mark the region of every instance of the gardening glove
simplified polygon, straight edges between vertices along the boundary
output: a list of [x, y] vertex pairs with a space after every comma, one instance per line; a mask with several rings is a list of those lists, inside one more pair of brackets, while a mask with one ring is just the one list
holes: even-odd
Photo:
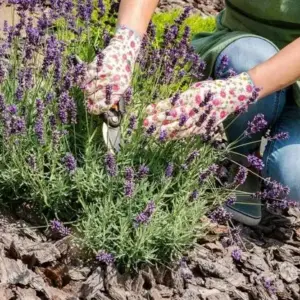
[[89, 113], [97, 115], [109, 110], [113, 105], [118, 103], [121, 97], [128, 88], [129, 88], [134, 67], [135, 62], [138, 55], [141, 44], [141, 38], [133, 31], [121, 25], [117, 30], [116, 34], [111, 40], [108, 46], [95, 58], [93, 62], [88, 65], [85, 79], [82, 87], [87, 96], [87, 108]]
[[212, 134], [219, 124], [225, 120], [227, 116], [234, 112], [241, 111], [247, 108], [249, 104], [255, 102], [258, 98], [258, 90], [254, 85], [249, 75], [245, 72], [225, 80], [210, 80], [196, 83], [191, 86], [191, 88], [179, 95], [178, 94], [173, 97], [148, 106], [146, 110], [148, 116], [144, 121], [144, 126], [148, 134], [153, 134], [161, 140], [179, 139], [195, 135], [207, 136]]

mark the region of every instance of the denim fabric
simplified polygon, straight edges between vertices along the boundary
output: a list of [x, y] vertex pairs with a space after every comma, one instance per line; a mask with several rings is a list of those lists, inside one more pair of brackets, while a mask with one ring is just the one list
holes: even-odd
[[[233, 122], [226, 130], [227, 137], [229, 141], [234, 141], [240, 136], [247, 127], [248, 121], [251, 121], [256, 114], [263, 113], [272, 130], [272, 135], [282, 131], [289, 132], [290, 138], [287, 140], [269, 142], [264, 153], [264, 158], [265, 167], [263, 171], [263, 175], [278, 181], [285, 185], [289, 186], [291, 190], [289, 199], [300, 201], [300, 108], [289, 101], [287, 91], [283, 90], [272, 94], [250, 106], [248, 111], [234, 120], [233, 116], [228, 118], [224, 124], [225, 128], [233, 121]], [[220, 55], [217, 60], [215, 66], [215, 75], [219, 69], [222, 56], [226, 54], [229, 58], [229, 65], [226, 70], [232, 69], [238, 73], [246, 71], [274, 56], [278, 51], [273, 44], [269, 43], [265, 40], [258, 37], [246, 37], [238, 40], [229, 45]], [[260, 143], [256, 143], [237, 148], [236, 150], [243, 154], [248, 154], [258, 149]], [[248, 139], [243, 139], [239, 144], [245, 144], [254, 141], [259, 141], [265, 132], [261, 132]], [[224, 78], [228, 76], [226, 71], [221, 73]]]

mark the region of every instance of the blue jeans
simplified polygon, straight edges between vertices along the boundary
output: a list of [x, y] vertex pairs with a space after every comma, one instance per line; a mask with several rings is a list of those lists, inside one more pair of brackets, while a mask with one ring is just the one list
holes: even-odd
[[[233, 141], [239, 137], [247, 127], [247, 122], [252, 120], [256, 114], [262, 113], [270, 126], [273, 135], [280, 132], [288, 132], [290, 136], [287, 140], [272, 141], [268, 143], [263, 158], [265, 165], [263, 172], [263, 177], [269, 177], [285, 185], [290, 187], [291, 191], [288, 198], [292, 200], [300, 201], [300, 109], [289, 96], [289, 90], [284, 90], [272, 94], [250, 106], [248, 111], [237, 118], [228, 128], [226, 132], [229, 141]], [[255, 66], [267, 60], [276, 54], [278, 50], [273, 44], [259, 37], [245, 37], [237, 40], [225, 48], [216, 61], [215, 74], [219, 68], [221, 59], [223, 55], [229, 56], [229, 64], [228, 69], [232, 68], [235, 72], [240, 73], [249, 70]], [[248, 154], [258, 149], [259, 143], [242, 146], [236, 149], [243, 154]], [[248, 139], [243, 139], [242, 144], [261, 139], [265, 132], [262, 132]], [[225, 123], [225, 126], [231, 122], [233, 118], [228, 118]], [[227, 77], [226, 69], [222, 76]]]

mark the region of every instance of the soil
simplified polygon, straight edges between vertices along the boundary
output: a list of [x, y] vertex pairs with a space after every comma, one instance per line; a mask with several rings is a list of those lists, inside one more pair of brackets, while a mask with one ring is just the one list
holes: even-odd
[[190, 6], [194, 8], [193, 11], [195, 13], [199, 13], [202, 15], [206, 16], [215, 15], [217, 14], [224, 8], [225, 4], [225, 0], [160, 0], [158, 11], [167, 11], [171, 9], [178, 8], [182, 8], [186, 6]]
[[[18, 217], [0, 213], [0, 300], [141, 300], [145, 299], [158, 300], [218, 300], [237, 299], [235, 300], [300, 299], [300, 212], [294, 208], [282, 213], [265, 211], [262, 223], [255, 228], [239, 225], [240, 246], [243, 250], [240, 258], [236, 260], [231, 256], [236, 247], [230, 245], [230, 234], [225, 226], [211, 224], [210, 233], [204, 240], [199, 241], [196, 247], [185, 254], [184, 258], [167, 268], [142, 267], [139, 272], [132, 274], [121, 274], [114, 266], [105, 266], [92, 262], [84, 262], [80, 257], [79, 253], [70, 236], [60, 240], [53, 240], [45, 233], [33, 228], [32, 224], [24, 221], [24, 213]], [[167, 10], [173, 7], [193, 5], [195, 11], [203, 15], [215, 15], [224, 7], [224, 0], [161, 0], [159, 10]]]
[[93, 262], [87, 263], [79, 258], [78, 250], [70, 237], [55, 241], [51, 239], [24, 221], [5, 215], [0, 215], [0, 299], [15, 300], [80, 300], [141, 300], [145, 299], [158, 300], [168, 299], [173, 300], [219, 300], [234, 299], [238, 300], [279, 299], [300, 299], [300, 212], [294, 208], [280, 214], [266, 211], [262, 224], [254, 228], [239, 225], [240, 246], [243, 250], [240, 259], [236, 260], [232, 258], [232, 252], [237, 246], [229, 246], [230, 235], [226, 226], [211, 224], [209, 233], [204, 240], [199, 241], [194, 249], [186, 253], [184, 257], [169, 268], [158, 268], [143, 266], [137, 274], [121, 274], [114, 266], [103, 266]]

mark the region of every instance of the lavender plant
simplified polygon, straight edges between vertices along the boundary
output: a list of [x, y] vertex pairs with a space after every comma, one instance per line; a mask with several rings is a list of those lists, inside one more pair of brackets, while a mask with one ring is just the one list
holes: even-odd
[[[85, 1], [50, 1], [47, 10], [43, 0], [29, 1], [8, 0], [14, 13], [19, 16], [16, 24], [3, 23], [3, 39], [0, 44], [0, 149], [1, 153], [0, 194], [3, 203], [28, 203], [48, 219], [60, 219], [52, 221], [52, 229], [62, 236], [71, 233], [61, 222], [75, 222], [77, 228], [73, 231], [85, 251], [96, 258], [99, 262], [109, 264], [115, 261], [131, 267], [143, 262], [166, 262], [176, 257], [204, 234], [207, 226], [202, 217], [210, 212], [210, 219], [227, 223], [230, 218], [220, 206], [227, 201], [235, 201], [232, 192], [246, 179], [247, 170], [241, 167], [232, 182], [227, 182], [225, 158], [234, 150], [235, 143], [224, 147], [222, 141], [215, 140], [214, 134], [208, 130], [205, 137], [194, 137], [186, 140], [166, 142], [163, 131], [158, 141], [151, 136], [155, 127], [145, 133], [142, 127], [145, 106], [154, 101], [172, 96], [172, 102], [178, 101], [178, 95], [194, 81], [203, 79], [205, 64], [190, 46], [190, 29], [182, 24], [191, 11], [186, 8], [173, 24], [168, 24], [163, 31], [163, 39], [157, 37], [155, 24], [150, 23], [134, 74], [132, 90], [125, 95], [127, 113], [122, 124], [122, 141], [120, 153], [115, 155], [108, 153], [101, 134], [101, 122], [99, 118], [87, 114], [84, 98], [79, 86], [84, 76], [84, 64], [74, 63], [74, 54], [88, 62], [108, 44], [116, 19], [117, 3]], [[261, 193], [267, 198], [271, 196], [274, 201], [288, 192], [285, 188], [269, 180]], [[266, 125], [261, 115], [249, 124], [244, 136], [256, 133]], [[261, 161], [249, 156], [248, 161], [259, 171], [262, 167]], [[101, 66], [101, 55], [97, 63]], [[107, 97], [111, 93], [107, 87]]]

